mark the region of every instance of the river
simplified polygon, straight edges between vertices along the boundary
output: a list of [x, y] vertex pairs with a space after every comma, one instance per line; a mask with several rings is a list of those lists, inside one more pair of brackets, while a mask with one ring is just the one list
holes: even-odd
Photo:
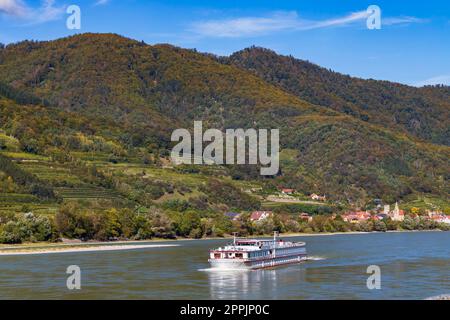
[[[225, 244], [228, 240], [197, 240], [160, 242], [154, 244], [178, 244], [172, 247], [152, 247], [123, 251], [62, 253], [16, 256], [0, 256], [0, 299], [7, 299], [421, 299], [442, 294], [450, 294], [450, 232], [406, 232], [400, 233], [344, 234], [300, 237], [292, 237], [288, 240], [305, 241], [311, 260], [300, 264], [264, 270], [223, 272], [209, 269], [207, 261], [209, 249]], [[78, 265], [81, 270], [81, 290], [68, 290], [66, 284], [67, 277], [66, 270], [69, 265]], [[368, 290], [366, 281], [370, 274], [366, 273], [368, 265], [378, 265], [381, 271], [381, 289]]]

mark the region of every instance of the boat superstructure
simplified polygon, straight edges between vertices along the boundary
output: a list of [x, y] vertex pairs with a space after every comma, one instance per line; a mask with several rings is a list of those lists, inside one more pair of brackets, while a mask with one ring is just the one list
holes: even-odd
[[268, 268], [287, 264], [298, 263], [306, 259], [307, 256], [304, 242], [293, 242], [277, 239], [276, 233], [273, 239], [269, 240], [257, 239], [238, 239], [235, 237], [232, 243], [216, 249], [210, 250], [210, 256], [208, 260], [213, 268], [228, 269], [255, 269]]

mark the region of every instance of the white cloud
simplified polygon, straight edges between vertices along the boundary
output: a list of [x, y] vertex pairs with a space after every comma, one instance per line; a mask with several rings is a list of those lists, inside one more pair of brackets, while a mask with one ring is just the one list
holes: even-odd
[[104, 5], [110, 2], [110, 0], [97, 0], [94, 5], [96, 6], [100, 5]]
[[440, 75], [442, 76], [438, 76], [434, 77], [418, 82], [414, 84], [415, 86], [420, 87], [428, 85], [436, 85], [441, 84], [450, 86], [450, 75]]
[[[264, 17], [243, 17], [215, 20], [203, 21], [199, 21], [192, 24], [189, 31], [201, 36], [210, 37], [248, 37], [268, 34], [280, 31], [299, 31], [344, 26], [366, 20], [370, 14], [365, 11], [355, 12], [342, 17], [323, 20], [309, 20], [300, 18], [295, 11], [287, 12], [276, 12]], [[388, 25], [414, 23], [425, 21], [414, 17], [398, 17], [382, 18], [382, 24]]]
[[0, 0], [0, 13], [4, 14], [18, 17], [22, 17], [28, 14], [28, 7], [20, 0]]
[[393, 25], [402, 24], [421, 23], [425, 23], [429, 21], [426, 19], [421, 19], [416, 17], [406, 16], [401, 16], [399, 17], [390, 17], [382, 19], [382, 24], [385, 25]]
[[59, 19], [61, 18], [65, 11], [63, 6], [55, 6], [55, 0], [42, 0], [40, 6], [35, 8], [31, 7], [21, 0], [0, 0], [0, 13], [9, 16], [22, 20], [27, 21], [27, 24], [37, 24]]
[[37, 11], [37, 20], [36, 22], [38, 23], [55, 20], [59, 19], [64, 13], [65, 12], [64, 7], [55, 7], [55, 0], [44, 0], [41, 7]]
[[270, 32], [296, 28], [298, 24], [298, 18], [296, 12], [284, 12], [280, 13], [276, 13], [269, 17], [247, 17], [219, 20], [213, 20], [201, 22], [197, 22], [192, 25], [191, 29], [194, 33], [205, 36], [222, 37], [235, 37], [250, 36]]
[[340, 26], [349, 24], [358, 21], [367, 19], [369, 15], [366, 11], [362, 11], [358, 12], [352, 13], [351, 14], [344, 17], [333, 19], [314, 22], [312, 22], [308, 29], [325, 28], [325, 27]]

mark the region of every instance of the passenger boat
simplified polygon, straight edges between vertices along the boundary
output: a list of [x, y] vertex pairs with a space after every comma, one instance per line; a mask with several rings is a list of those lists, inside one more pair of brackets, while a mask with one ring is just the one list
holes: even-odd
[[258, 269], [275, 267], [275, 266], [298, 263], [306, 259], [307, 256], [304, 242], [291, 242], [278, 239], [275, 232], [273, 240], [249, 239], [238, 239], [234, 237], [233, 243], [216, 249], [210, 250], [210, 257], [208, 260], [212, 268], [227, 269]]

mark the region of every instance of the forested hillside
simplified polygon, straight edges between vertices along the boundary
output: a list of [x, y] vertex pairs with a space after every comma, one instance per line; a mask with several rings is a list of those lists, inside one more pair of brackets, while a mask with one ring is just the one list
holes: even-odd
[[[270, 51], [252, 48], [223, 59], [168, 45], [150, 45], [113, 34], [84, 34], [47, 42], [26, 41], [0, 48], [0, 121], [0, 142], [5, 156], [14, 158], [14, 151], [37, 157], [49, 167], [61, 167], [65, 163], [73, 164], [72, 171], [64, 183], [55, 178], [54, 187], [64, 189], [59, 194], [88, 185], [105, 188], [129, 201], [148, 206], [172, 193], [187, 194], [200, 208], [205, 195], [209, 200], [207, 207], [225, 210], [233, 206], [256, 207], [252, 199], [214, 201], [207, 189], [199, 187], [213, 176], [273, 186], [292, 186], [307, 194], [315, 192], [325, 194], [331, 199], [342, 203], [363, 205], [375, 198], [391, 201], [413, 198], [423, 194], [443, 199], [449, 195], [448, 98], [449, 88], [413, 88], [387, 82], [369, 81], [347, 77], [289, 57], [281, 57]], [[148, 177], [148, 169], [167, 167], [171, 133], [174, 128], [192, 128], [194, 120], [205, 120], [205, 127], [222, 128], [279, 128], [282, 151], [289, 155], [281, 164], [281, 173], [275, 177], [262, 179], [249, 167], [202, 168], [202, 182], [193, 188], [177, 181], [175, 186], [162, 169], [156, 177]], [[127, 164], [140, 163], [140, 169], [133, 172], [133, 178], [115, 169], [121, 166], [128, 173]], [[188, 174], [199, 174], [198, 168]], [[96, 189], [101, 196], [105, 190]], [[114, 164], [114, 169], [104, 163]]]
[[365, 80], [337, 73], [306, 61], [300, 60], [290, 56], [283, 56], [267, 49], [256, 47], [252, 47], [235, 53], [229, 57], [219, 59], [227, 64], [238, 66], [259, 76], [266, 81], [280, 87], [302, 99], [312, 103], [324, 106], [353, 116], [364, 121], [380, 125], [396, 131], [402, 131], [437, 144], [450, 145], [450, 87], [441, 86], [417, 88], [387, 81]]

